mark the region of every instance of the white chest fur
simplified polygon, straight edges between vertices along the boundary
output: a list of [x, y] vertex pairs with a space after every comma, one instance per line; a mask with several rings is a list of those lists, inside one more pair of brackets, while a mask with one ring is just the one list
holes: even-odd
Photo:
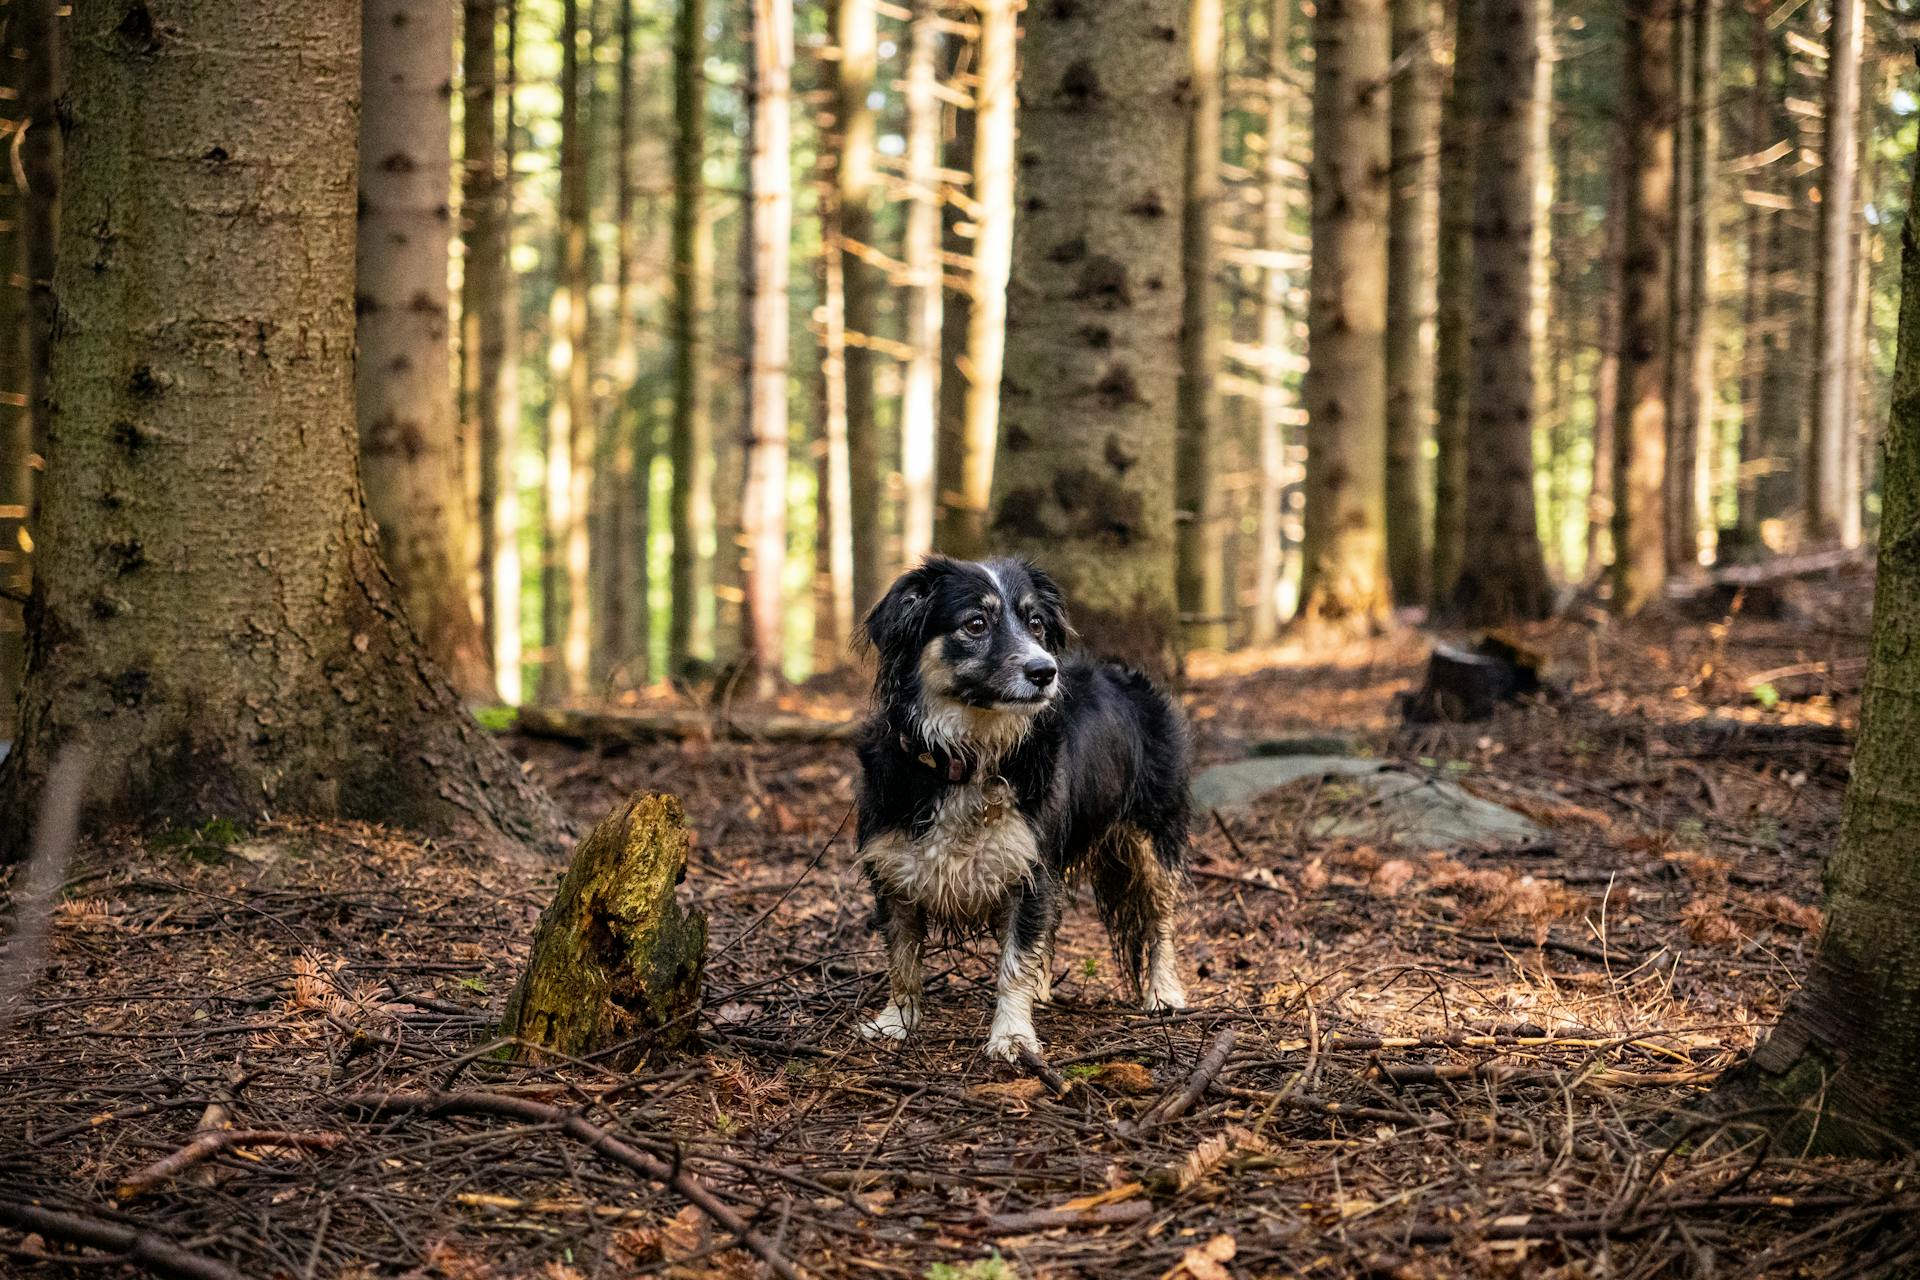
[[1030, 878], [1040, 860], [1033, 830], [1015, 806], [1005, 781], [993, 778], [952, 787], [940, 800], [930, 827], [917, 837], [903, 831], [886, 832], [871, 839], [862, 853], [863, 860], [890, 891], [919, 904], [935, 919], [950, 922], [984, 922], [1000, 904], [1013, 884]]

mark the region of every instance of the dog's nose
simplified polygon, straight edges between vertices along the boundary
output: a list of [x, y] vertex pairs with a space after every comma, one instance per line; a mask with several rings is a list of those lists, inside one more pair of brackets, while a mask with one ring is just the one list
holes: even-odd
[[1051, 658], [1040, 657], [1030, 661], [1023, 667], [1023, 673], [1029, 682], [1039, 688], [1044, 688], [1051, 684], [1057, 673], [1057, 665]]

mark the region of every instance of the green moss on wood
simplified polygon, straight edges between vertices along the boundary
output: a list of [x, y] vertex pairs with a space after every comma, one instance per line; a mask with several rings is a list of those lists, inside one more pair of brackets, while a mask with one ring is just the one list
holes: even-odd
[[651, 793], [635, 797], [602, 821], [578, 848], [552, 902], [538, 923], [529, 964], [508, 1000], [503, 1032], [520, 1040], [516, 1055], [533, 1056], [539, 1047], [574, 1057], [608, 1051], [600, 1060], [621, 1069], [633, 1067], [654, 1051], [679, 1047], [694, 1036], [707, 932], [705, 914], [679, 906], [674, 889], [685, 876], [689, 839], [682, 808], [672, 796]]

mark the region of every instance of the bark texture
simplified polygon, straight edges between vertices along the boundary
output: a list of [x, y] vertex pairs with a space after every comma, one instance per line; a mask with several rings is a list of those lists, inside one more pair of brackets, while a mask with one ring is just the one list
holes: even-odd
[[1913, 833], [1920, 824], [1920, 631], [1920, 244], [1914, 204], [1910, 200], [1905, 224], [1898, 354], [1885, 452], [1885, 481], [1871, 645], [1860, 728], [1839, 842], [1825, 873], [1827, 923], [1811, 972], [1772, 1034], [1721, 1092], [1730, 1109], [1786, 1102], [1793, 1110], [1768, 1118], [1792, 1149], [1845, 1155], [1902, 1153], [1920, 1139], [1920, 860], [1913, 855]]
[[24, 253], [20, 261], [27, 291], [25, 334], [28, 379], [25, 389], [35, 449], [44, 449], [51, 407], [50, 354], [54, 320], [53, 281], [60, 224], [63, 153], [61, 101], [66, 91], [67, 32], [70, 28], [63, 0], [15, 0], [17, 43], [24, 50], [26, 75], [22, 111], [28, 129], [17, 153], [29, 186], [19, 213]]
[[1216, 476], [1221, 433], [1218, 395], [1219, 355], [1216, 291], [1215, 221], [1220, 198], [1222, 0], [1189, 0], [1187, 133], [1182, 262], [1184, 295], [1177, 419], [1178, 593], [1188, 648], [1225, 648], [1227, 632], [1224, 504]]
[[1405, 605], [1421, 604], [1429, 598], [1428, 477], [1424, 450], [1433, 430], [1437, 234], [1438, 230], [1440, 93], [1438, 64], [1434, 52], [1439, 33], [1437, 0], [1391, 0], [1392, 54], [1401, 68], [1393, 81], [1390, 124], [1392, 169], [1390, 206], [1387, 319], [1387, 538], [1389, 573], [1395, 602]]
[[1452, 70], [1441, 124], [1438, 227], [1434, 410], [1435, 458], [1432, 566], [1430, 588], [1436, 600], [1449, 599], [1464, 556], [1467, 467], [1467, 400], [1470, 317], [1467, 302], [1471, 287], [1473, 178], [1476, 135], [1477, 0], [1447, 0], [1453, 27]]
[[673, 291], [670, 324], [674, 350], [674, 405], [669, 441], [672, 475], [669, 518], [672, 535], [671, 598], [668, 653], [670, 674], [681, 675], [690, 661], [712, 656], [714, 506], [713, 435], [710, 379], [713, 252], [710, 224], [705, 220], [702, 170], [705, 148], [705, 81], [704, 76], [706, 0], [679, 0], [673, 57], [676, 133], [672, 230]]
[[1806, 532], [1810, 538], [1857, 545], [1862, 534], [1856, 483], [1849, 483], [1847, 435], [1856, 428], [1847, 418], [1847, 381], [1854, 376], [1852, 357], [1854, 263], [1861, 61], [1863, 46], [1863, 0], [1832, 0], [1829, 31], [1819, 192], [1815, 296], [1815, 359], [1812, 398], [1812, 430], [1805, 468]]
[[786, 565], [786, 517], [788, 456], [789, 258], [793, 190], [789, 168], [793, 9], [783, 0], [755, 0], [753, 9], [750, 187], [751, 282], [746, 493], [743, 508], [746, 555], [747, 649], [765, 693], [778, 676], [783, 655], [782, 580]]
[[847, 444], [851, 479], [850, 502], [854, 610], [863, 612], [877, 601], [890, 582], [883, 522], [885, 480], [875, 409], [874, 354], [870, 344], [876, 333], [881, 282], [875, 268], [862, 257], [874, 245], [874, 204], [879, 190], [874, 164], [876, 120], [869, 100], [878, 68], [878, 39], [874, 0], [835, 0], [833, 35], [839, 49], [836, 73], [837, 170], [836, 175], [840, 262], [846, 335], [844, 363]]
[[1317, 7], [1314, 30], [1312, 259], [1309, 316], [1309, 366], [1305, 387], [1308, 450], [1301, 615], [1305, 623], [1352, 631], [1368, 631], [1386, 622], [1389, 607], [1385, 544], [1385, 351], [1389, 136], [1390, 25], [1385, 0], [1326, 0]]
[[1474, 0], [1481, 8], [1478, 109], [1480, 121], [1474, 191], [1465, 557], [1452, 592], [1452, 608], [1463, 620], [1480, 625], [1547, 616], [1553, 595], [1538, 534], [1534, 485], [1533, 426], [1535, 395], [1534, 332], [1534, 272], [1536, 175], [1544, 159], [1537, 152], [1535, 87], [1540, 71], [1537, 0]]
[[936, 499], [936, 464], [941, 373], [941, 340], [944, 318], [943, 273], [941, 260], [940, 113], [936, 67], [940, 39], [934, 0], [915, 0], [909, 35], [910, 45], [905, 92], [907, 188], [903, 256], [907, 280], [905, 338], [907, 352], [900, 412], [900, 442], [902, 483], [901, 558], [905, 564], [916, 564], [933, 548]]
[[[1279, 589], [1285, 569], [1284, 499], [1287, 492], [1287, 427], [1290, 398], [1273, 356], [1294, 350], [1294, 318], [1288, 303], [1290, 273], [1271, 259], [1262, 273], [1258, 343], [1268, 362], [1263, 369], [1258, 412], [1257, 458], [1259, 470], [1254, 577], [1255, 596], [1249, 620], [1249, 637], [1254, 644], [1271, 643], [1279, 633]], [[1265, 149], [1262, 155], [1260, 245], [1269, 255], [1282, 252], [1287, 242], [1292, 201], [1289, 148], [1295, 97], [1289, 78], [1292, 68], [1293, 0], [1270, 0], [1265, 58]]]
[[1627, 183], [1623, 240], [1619, 367], [1615, 416], [1613, 608], [1620, 613], [1635, 613], [1659, 595], [1666, 573], [1664, 480], [1666, 476], [1669, 243], [1672, 233], [1674, 0], [1629, 0], [1624, 12], [1623, 74], [1626, 90], [1622, 122], [1623, 161]]
[[1692, 451], [1681, 474], [1685, 512], [1692, 540], [1682, 539], [1682, 550], [1692, 552], [1689, 567], [1697, 569], [1701, 553], [1711, 548], [1717, 528], [1713, 504], [1715, 460], [1719, 456], [1717, 390], [1715, 375], [1715, 299], [1712, 293], [1718, 279], [1718, 232], [1715, 197], [1719, 175], [1721, 72], [1719, 0], [1692, 0], [1692, 41], [1690, 147], [1687, 180], [1690, 189], [1688, 202], [1690, 361], [1685, 373]]
[[607, 817], [580, 844], [564, 878], [536, 928], [530, 960], [507, 1002], [501, 1033], [516, 1038], [515, 1057], [538, 1058], [541, 1048], [574, 1058], [596, 1055], [612, 1070], [631, 1070], [655, 1053], [680, 1046], [695, 1038], [707, 933], [706, 916], [697, 908], [681, 908], [674, 891], [686, 876], [690, 837], [679, 803], [671, 796], [654, 793], [634, 797]]
[[[591, 537], [592, 479], [598, 454], [597, 423], [592, 393], [592, 350], [590, 346], [591, 277], [589, 251], [591, 212], [587, 151], [591, 120], [591, 23], [581, 23], [578, 0], [564, 0], [562, 28], [558, 229], [559, 281], [555, 291], [551, 362], [554, 377], [549, 426], [549, 493], [548, 533], [553, 551], [548, 588], [560, 590], [560, 609], [548, 621], [546, 684], [550, 697], [581, 698], [589, 692], [592, 654]], [[582, 69], [582, 52], [588, 53], [587, 70]]]
[[1180, 200], [1185, 139], [1185, 6], [1182, 0], [1111, 0], [1099, 6], [1054, 3], [1028, 12], [1019, 153], [1018, 224], [1009, 292], [1001, 458], [996, 468], [993, 534], [997, 545], [1031, 556], [1062, 581], [1080, 630], [1098, 650], [1164, 675], [1177, 668], [1174, 524], [1175, 424], [1181, 315]]
[[382, 554], [400, 586], [405, 609], [426, 646], [464, 696], [486, 699], [492, 689], [483, 634], [471, 605], [465, 568], [468, 546], [457, 417], [450, 374], [448, 273], [451, 173], [450, 101], [454, 10], [439, 0], [366, 0], [362, 13], [364, 52], [360, 160], [357, 308], [359, 353], [355, 387], [367, 505], [380, 531]]
[[359, 6], [181, 0], [132, 10], [112, 0], [83, 0], [74, 7], [67, 205], [56, 283], [59, 314], [50, 466], [43, 506], [43, 555], [19, 737], [0, 782], [0, 836], [16, 856], [50, 763], [73, 741], [91, 743], [88, 823], [250, 821], [269, 813], [333, 814], [554, 846], [562, 828], [550, 804], [468, 715], [416, 639], [380, 559], [358, 480], [352, 379]]

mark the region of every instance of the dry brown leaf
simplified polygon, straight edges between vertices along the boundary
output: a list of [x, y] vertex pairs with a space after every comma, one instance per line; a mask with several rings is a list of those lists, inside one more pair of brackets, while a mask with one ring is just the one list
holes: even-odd
[[1030, 1078], [1023, 1078], [1018, 1080], [983, 1084], [972, 1087], [968, 1092], [973, 1098], [997, 1100], [1008, 1103], [1028, 1103], [1047, 1093], [1047, 1087], [1042, 1081]]
[[1397, 896], [1416, 875], [1416, 868], [1409, 860], [1395, 858], [1382, 863], [1374, 873], [1369, 884], [1370, 891], [1379, 896], [1388, 897]]
[[1120, 1061], [1102, 1064], [1091, 1078], [1092, 1084], [1099, 1088], [1122, 1094], [1139, 1095], [1153, 1092], [1157, 1087], [1152, 1075], [1142, 1064]]
[[662, 1259], [671, 1262], [683, 1261], [702, 1251], [707, 1245], [709, 1221], [699, 1209], [689, 1205], [682, 1208], [659, 1234], [658, 1249]]
[[1725, 911], [1725, 900], [1707, 896], [1696, 896], [1682, 909], [1681, 919], [1691, 938], [1701, 945], [1723, 949], [1737, 948], [1744, 940], [1744, 933]]

